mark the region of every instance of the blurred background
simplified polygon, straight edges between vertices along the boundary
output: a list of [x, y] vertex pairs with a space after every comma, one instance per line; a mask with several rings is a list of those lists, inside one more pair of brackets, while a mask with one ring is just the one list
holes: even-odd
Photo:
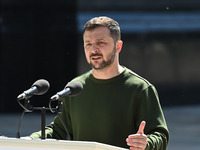
[[[32, 96], [31, 101], [32, 105], [47, 107], [50, 97], [59, 91], [63, 89], [67, 82], [90, 69], [85, 59], [83, 48], [82, 35], [83, 25], [91, 18], [97, 16], [108, 16], [116, 20], [121, 25], [122, 39], [124, 43], [120, 58], [121, 64], [131, 69], [148, 80], [156, 86], [160, 97], [160, 101], [170, 130], [171, 136], [169, 150], [200, 149], [200, 139], [198, 136], [200, 133], [200, 101], [199, 97], [200, 85], [200, 1], [198, 0], [136, 0], [125, 0], [121, 1], [111, 0], [20, 0], [0, 0], [0, 133], [6, 136], [14, 137], [16, 132], [20, 115], [23, 110], [18, 104], [15, 98], [20, 94], [31, 87], [34, 82], [39, 79], [46, 79], [50, 84], [50, 89], [46, 94], [39, 96]], [[24, 134], [29, 134], [38, 127], [40, 121], [34, 120], [40, 118], [39, 113], [28, 114], [29, 122], [24, 117]], [[49, 113], [47, 117], [47, 122], [51, 120], [55, 116]], [[35, 123], [34, 128], [30, 127], [30, 123]]]

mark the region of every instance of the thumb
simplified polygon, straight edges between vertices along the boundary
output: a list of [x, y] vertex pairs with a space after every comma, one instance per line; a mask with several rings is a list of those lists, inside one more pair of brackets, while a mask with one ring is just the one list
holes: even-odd
[[144, 130], [146, 123], [145, 121], [142, 121], [139, 127], [137, 134], [143, 134], [144, 132]]

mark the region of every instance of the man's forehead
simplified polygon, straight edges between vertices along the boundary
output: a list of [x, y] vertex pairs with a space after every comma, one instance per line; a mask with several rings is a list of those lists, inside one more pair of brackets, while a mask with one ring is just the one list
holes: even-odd
[[97, 27], [87, 30], [85, 30], [84, 35], [87, 34], [92, 34], [95, 33], [93, 34], [99, 33], [106, 34], [110, 34], [110, 32], [108, 28], [103, 26], [99, 26], [101, 27]]
[[92, 39], [99, 40], [103, 40], [107, 38], [111, 37], [109, 32], [105, 31], [101, 30], [103, 31], [99, 30], [95, 30], [97, 31], [91, 30], [93, 31], [88, 30], [90, 31], [85, 31], [84, 35], [83, 36], [84, 39], [87, 40]]

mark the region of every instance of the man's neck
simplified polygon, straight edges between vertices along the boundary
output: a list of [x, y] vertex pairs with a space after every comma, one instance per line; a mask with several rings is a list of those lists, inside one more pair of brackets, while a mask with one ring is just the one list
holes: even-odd
[[122, 66], [118, 65], [118, 66], [114, 68], [108, 67], [98, 70], [92, 69], [92, 73], [95, 78], [100, 79], [109, 79], [114, 77], [120, 74], [124, 69]]

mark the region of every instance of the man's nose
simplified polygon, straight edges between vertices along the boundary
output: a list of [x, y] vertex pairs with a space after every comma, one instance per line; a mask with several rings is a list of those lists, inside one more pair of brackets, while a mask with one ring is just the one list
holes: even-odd
[[96, 44], [93, 44], [92, 47], [92, 52], [94, 53], [98, 52], [99, 49], [98, 48]]

